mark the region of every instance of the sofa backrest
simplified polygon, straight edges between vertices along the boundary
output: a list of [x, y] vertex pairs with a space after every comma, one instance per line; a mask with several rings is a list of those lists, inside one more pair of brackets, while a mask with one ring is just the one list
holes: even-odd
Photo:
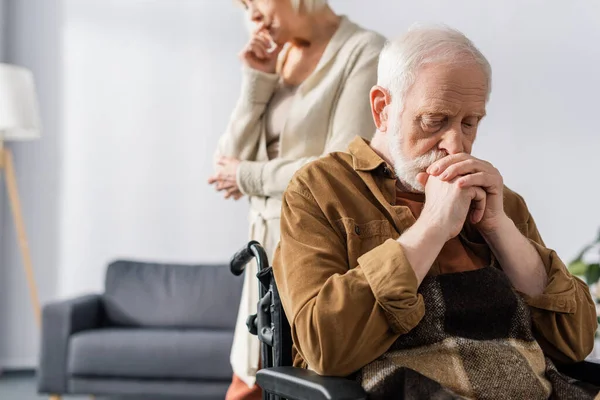
[[234, 329], [239, 305], [243, 278], [234, 276], [227, 265], [188, 265], [152, 263], [129, 261], [117, 261], [110, 264], [107, 270], [105, 286], [104, 305], [108, 325], [181, 328]]

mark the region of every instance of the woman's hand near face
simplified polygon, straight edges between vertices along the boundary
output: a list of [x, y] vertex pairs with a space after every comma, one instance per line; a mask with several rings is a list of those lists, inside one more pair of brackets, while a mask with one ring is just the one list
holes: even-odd
[[259, 71], [272, 74], [276, 72], [277, 59], [282, 47], [274, 44], [262, 27], [259, 27], [239, 54], [240, 59], [246, 66]]

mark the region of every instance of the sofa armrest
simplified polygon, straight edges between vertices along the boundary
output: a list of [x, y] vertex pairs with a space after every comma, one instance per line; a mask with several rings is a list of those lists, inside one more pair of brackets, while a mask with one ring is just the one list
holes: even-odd
[[69, 340], [70, 336], [75, 333], [100, 327], [102, 312], [102, 303], [100, 295], [87, 295], [73, 299], [51, 303], [44, 306], [42, 314], [42, 322], [41, 343], [39, 365], [37, 378], [38, 382], [38, 391], [41, 393], [62, 394], [67, 392], [67, 364]]
[[292, 400], [363, 400], [367, 399], [366, 394], [358, 382], [344, 378], [320, 376], [314, 372], [305, 369], [292, 367], [276, 367], [274, 368], [262, 369], [257, 372], [257, 384], [265, 391]]
[[600, 386], [600, 359], [588, 359], [584, 361], [572, 364], [557, 365], [557, 369], [561, 372], [575, 379], [598, 386]]

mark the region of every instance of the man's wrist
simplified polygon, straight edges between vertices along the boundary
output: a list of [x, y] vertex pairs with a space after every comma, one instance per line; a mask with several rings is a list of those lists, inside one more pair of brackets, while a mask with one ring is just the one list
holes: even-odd
[[483, 237], [488, 243], [496, 241], [499, 238], [503, 236], [512, 234], [515, 230], [519, 231], [513, 221], [512, 221], [504, 212], [495, 225], [494, 223], [494, 227], [490, 229], [480, 229], [480, 232]]
[[421, 240], [430, 244], [434, 247], [438, 247], [441, 249], [445, 243], [449, 240], [449, 234], [446, 229], [431, 221], [425, 218], [419, 218], [413, 226], [414, 232]]
[[406, 256], [417, 277], [419, 284], [420, 284], [429, 271], [442, 248], [447, 240], [447, 233], [434, 224], [423, 218], [419, 218], [414, 224], [397, 239], [397, 242], [401, 244], [405, 251]]

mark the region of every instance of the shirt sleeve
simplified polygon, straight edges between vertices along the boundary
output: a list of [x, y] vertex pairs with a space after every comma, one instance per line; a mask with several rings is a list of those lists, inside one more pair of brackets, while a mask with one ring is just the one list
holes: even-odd
[[588, 288], [584, 282], [570, 274], [565, 265], [555, 252], [545, 246], [533, 218], [529, 215], [525, 233], [539, 254], [544, 264], [548, 277], [548, 282], [543, 294], [532, 298], [521, 293], [531, 309], [534, 334], [545, 354], [558, 362], [566, 363], [581, 361], [592, 351], [597, 323], [596, 309]]
[[389, 240], [360, 257], [357, 265], [349, 266], [345, 240], [326, 218], [310, 193], [293, 184], [283, 197], [280, 245], [276, 253], [273, 265], [274, 272], [284, 309], [290, 323], [293, 341], [300, 355], [310, 368], [320, 374], [334, 376], [346, 376], [358, 370], [384, 353], [400, 335], [409, 331], [420, 322], [425, 310], [422, 297], [417, 292], [418, 282], [400, 244], [393, 240]]

